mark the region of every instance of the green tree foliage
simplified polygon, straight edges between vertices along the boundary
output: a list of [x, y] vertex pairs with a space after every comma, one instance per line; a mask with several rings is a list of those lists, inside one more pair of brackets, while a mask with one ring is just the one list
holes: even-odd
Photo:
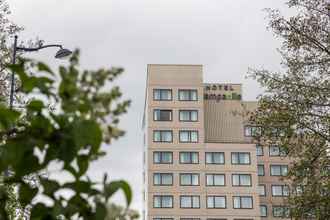
[[258, 81], [265, 90], [265, 94], [261, 96], [258, 110], [252, 114], [252, 121], [263, 128], [263, 132], [260, 138], [269, 142], [276, 142], [284, 147], [290, 157], [295, 158], [289, 173], [288, 179], [292, 184], [293, 191], [288, 200], [292, 216], [296, 219], [303, 219], [311, 217], [322, 220], [330, 218], [330, 144], [330, 33], [330, 8], [326, 0], [291, 0], [286, 3], [293, 10], [294, 15], [288, 18], [282, 16], [278, 10], [269, 10], [269, 28], [282, 43], [281, 49], [283, 72], [274, 72], [263, 69], [259, 70], [250, 70], [249, 74]]
[[105, 220], [134, 220], [139, 218], [139, 214], [135, 211], [130, 209], [122, 208], [124, 207], [114, 204], [109, 204], [108, 208], [107, 209], [107, 216]]
[[9, 7], [5, 0], [0, 0], [0, 101], [6, 101], [7, 97], [9, 97], [9, 80], [10, 74], [5, 67], [6, 65], [7, 64], [11, 62], [11, 56], [12, 52], [11, 45], [11, 38], [13, 38], [15, 34], [16, 34], [22, 30], [23, 29], [12, 22], [8, 19], [8, 15], [11, 13], [9, 9]]
[[[21, 84], [21, 91], [26, 96], [33, 96], [32, 100], [27, 104], [23, 112], [11, 110], [6, 105], [0, 105], [0, 150], [1, 154], [0, 167], [0, 172], [10, 171], [10, 175], [3, 176], [5, 184], [16, 186], [16, 195], [23, 210], [28, 211], [27, 215], [32, 219], [71, 219], [77, 217], [84, 219], [106, 219], [108, 201], [116, 191], [122, 190], [126, 196], [127, 206], [131, 203], [132, 193], [130, 187], [125, 181], [108, 181], [106, 174], [103, 181], [97, 182], [90, 179], [87, 175], [90, 163], [105, 155], [100, 146], [125, 134], [118, 128], [119, 118], [126, 111], [131, 101], [120, 101], [122, 94], [118, 87], [111, 86], [111, 82], [124, 70], [120, 68], [102, 69], [94, 71], [80, 71], [78, 64], [78, 54], [77, 50], [70, 60], [70, 65], [66, 67], [60, 66], [58, 73], [53, 72], [46, 64], [29, 60], [20, 60], [19, 64], [9, 66], [19, 77]], [[6, 208], [10, 195], [4, 186], [0, 186], [0, 219], [9, 219], [9, 214]], [[60, 173], [70, 176], [69, 180], [65, 182], [52, 176], [34, 175], [41, 174], [55, 164], [60, 167]], [[55, 109], [51, 110], [47, 106], [49, 102], [56, 103]], [[31, 175], [36, 177], [37, 184], [33, 184], [29, 179]]]

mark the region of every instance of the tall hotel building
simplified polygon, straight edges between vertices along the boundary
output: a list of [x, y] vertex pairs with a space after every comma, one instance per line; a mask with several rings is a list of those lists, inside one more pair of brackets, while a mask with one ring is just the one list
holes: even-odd
[[280, 147], [274, 144], [268, 146], [254, 143], [252, 136], [259, 131], [257, 127], [252, 127], [243, 112], [255, 110], [257, 103], [242, 101], [242, 89], [240, 84], [203, 84], [203, 71], [201, 65], [148, 65], [144, 126], [144, 178], [145, 184], [144, 199], [145, 204], [144, 219], [149, 220], [246, 220], [285, 219], [289, 218], [288, 210], [283, 204], [289, 192], [288, 187], [280, 178], [288, 172], [289, 159], [284, 157]]

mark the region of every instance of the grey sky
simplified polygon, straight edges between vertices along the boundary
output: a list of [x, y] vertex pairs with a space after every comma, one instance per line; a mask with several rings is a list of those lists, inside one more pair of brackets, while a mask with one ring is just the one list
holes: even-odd
[[[141, 121], [143, 112], [146, 65], [150, 63], [204, 64], [204, 82], [224, 82], [243, 83], [244, 93], [243, 98], [247, 100], [255, 99], [256, 95], [260, 92], [257, 83], [244, 78], [248, 67], [264, 67], [274, 70], [279, 70], [279, 56], [276, 50], [278, 44], [270, 32], [266, 31], [266, 24], [264, 8], [284, 8], [284, 0], [92, 0], [8, 0], [12, 10], [12, 20], [26, 29], [20, 37], [25, 39], [38, 37], [49, 43], [61, 43], [70, 48], [80, 48], [82, 53], [81, 62], [83, 68], [91, 69], [100, 67], [121, 66], [125, 68], [125, 74], [116, 82], [121, 86], [126, 98], [130, 98], [133, 102], [128, 114], [122, 118], [121, 125], [128, 133], [120, 140], [107, 147], [108, 155], [100, 161], [93, 165], [90, 175], [99, 179], [105, 171], [114, 179], [123, 178], [130, 182], [134, 190], [134, 199], [132, 207], [141, 210], [142, 206], [142, 142]], [[55, 52], [51, 49], [32, 56], [48, 62], [55, 66], [64, 62], [52, 59]], [[121, 200], [120, 196], [115, 200]]]

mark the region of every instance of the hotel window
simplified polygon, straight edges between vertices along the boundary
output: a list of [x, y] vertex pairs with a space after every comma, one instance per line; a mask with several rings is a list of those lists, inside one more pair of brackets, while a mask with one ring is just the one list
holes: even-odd
[[163, 195], [155, 195], [153, 198], [153, 207], [156, 208], [173, 208], [173, 196]]
[[266, 196], [266, 185], [262, 184], [261, 184], [257, 186], [259, 187], [258, 188], [259, 196]]
[[207, 208], [216, 209], [225, 209], [226, 207], [226, 197], [224, 196], [207, 196]]
[[225, 186], [225, 175], [223, 174], [206, 174], [206, 186]]
[[179, 113], [179, 120], [185, 122], [194, 122], [198, 121], [198, 111], [196, 110], [180, 110]]
[[250, 164], [250, 153], [244, 152], [232, 152], [231, 155], [231, 160], [232, 164], [239, 165], [243, 165]]
[[265, 174], [265, 172], [264, 165], [260, 165], [260, 163], [257, 168], [258, 174], [258, 176], [264, 176]]
[[156, 142], [164, 142], [171, 143], [173, 140], [173, 136], [172, 131], [166, 130], [156, 130], [155, 132], [154, 130], [153, 137], [153, 141]]
[[180, 196], [180, 208], [200, 208], [200, 196]]
[[289, 196], [289, 187], [286, 185], [272, 185], [272, 196], [276, 197], [280, 196], [278, 197], [284, 197]]
[[233, 208], [236, 209], [252, 209], [253, 207], [253, 200], [251, 196], [234, 196], [233, 199]]
[[199, 162], [199, 153], [197, 152], [180, 152], [179, 154], [180, 160], [180, 164], [198, 164]]
[[153, 158], [154, 164], [172, 164], [173, 162], [173, 153], [171, 152], [154, 152], [153, 154]]
[[263, 156], [264, 154], [263, 150], [263, 146], [258, 144], [256, 146], [256, 155], [259, 156]]
[[273, 217], [285, 218], [289, 218], [290, 216], [289, 208], [288, 207], [280, 206], [273, 206], [272, 210], [273, 214]]
[[286, 165], [270, 165], [270, 175], [273, 176], [286, 176], [288, 172], [288, 166]]
[[199, 184], [199, 174], [185, 173], [181, 173], [180, 176], [180, 185], [183, 186], [198, 186]]
[[247, 137], [256, 137], [261, 135], [261, 127], [255, 126], [245, 126], [244, 129], [244, 135]]
[[267, 206], [265, 205], [260, 205], [260, 216], [263, 217], [267, 217]]
[[251, 186], [252, 184], [251, 175], [249, 174], [232, 174], [232, 186]]
[[154, 89], [153, 92], [153, 97], [155, 101], [171, 101], [172, 99], [172, 90], [170, 89]]
[[285, 150], [281, 147], [277, 145], [270, 145], [269, 148], [269, 156], [286, 156], [286, 154]]
[[197, 92], [197, 90], [185, 89], [180, 89], [179, 92], [179, 100], [182, 101], [197, 101], [198, 97]]
[[197, 143], [198, 141], [198, 131], [179, 131], [179, 141], [183, 143]]
[[173, 174], [171, 173], [154, 173], [154, 177], [153, 175], [154, 180], [154, 182], [153, 180], [154, 185], [161, 186], [168, 186], [173, 185]]
[[224, 153], [222, 152], [206, 152], [205, 154], [205, 158], [206, 164], [224, 164], [225, 162]]
[[155, 109], [154, 112], [154, 121], [172, 121], [172, 110], [167, 110]]

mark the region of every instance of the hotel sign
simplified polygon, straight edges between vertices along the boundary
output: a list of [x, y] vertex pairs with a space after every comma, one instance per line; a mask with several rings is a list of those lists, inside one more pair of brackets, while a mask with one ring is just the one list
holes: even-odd
[[205, 84], [204, 89], [204, 99], [207, 100], [214, 100], [218, 102], [222, 100], [240, 100], [242, 99], [241, 90], [241, 85], [239, 84]]

